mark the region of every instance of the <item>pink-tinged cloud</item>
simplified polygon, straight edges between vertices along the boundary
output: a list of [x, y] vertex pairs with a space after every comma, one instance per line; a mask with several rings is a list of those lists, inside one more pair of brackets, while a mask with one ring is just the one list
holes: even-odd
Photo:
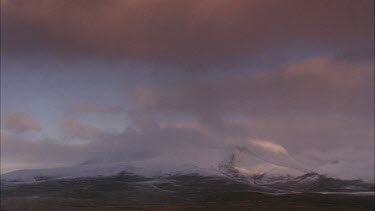
[[66, 119], [68, 120], [64, 120], [64, 124], [63, 127], [65, 136], [69, 138], [73, 138], [89, 140], [96, 140], [101, 136], [102, 132], [100, 129], [86, 125], [76, 120], [72, 119]]
[[212, 113], [235, 113], [241, 115], [250, 115], [263, 113], [271, 115], [288, 112], [303, 111], [315, 113], [334, 113], [346, 115], [350, 114], [367, 115], [373, 112], [373, 89], [374, 65], [365, 63], [354, 63], [334, 60], [326, 58], [317, 58], [288, 63], [281, 67], [280, 71], [266, 72], [259, 74], [242, 75], [238, 77], [229, 77], [218, 80], [207, 80], [190, 84], [170, 85], [166, 84], [153, 87], [142, 87], [134, 91], [133, 98], [136, 107], [141, 107], [145, 110], [158, 112], [190, 114], [203, 116], [206, 120]]
[[2, 123], [5, 129], [15, 132], [20, 132], [37, 131], [41, 131], [41, 127], [39, 123], [26, 113], [22, 112], [18, 112], [5, 116]]
[[60, 165], [65, 165], [69, 163], [75, 164], [83, 154], [81, 149], [66, 145], [60, 144], [54, 140], [43, 140], [31, 141], [27, 139], [23, 139], [15, 136], [11, 134], [4, 134], [2, 131], [1, 136], [1, 173], [5, 173], [6, 171], [10, 171], [19, 169], [36, 168], [52, 167]]
[[374, 64], [348, 62], [325, 58], [316, 58], [293, 62], [280, 67], [279, 71], [273, 71], [237, 76], [178, 84], [173, 83], [144, 87], [135, 90], [131, 99], [134, 108], [146, 118], [153, 120], [160, 125], [177, 125], [185, 120], [193, 120], [202, 128], [217, 137], [227, 137], [232, 140], [237, 138], [256, 137], [275, 140], [288, 148], [289, 152], [296, 152], [301, 149], [307, 148], [330, 149], [340, 146], [359, 146], [368, 147], [373, 141], [374, 125], [373, 121], [374, 109]]
[[78, 58], [87, 57], [92, 58], [131, 59], [152, 62], [193, 66], [197, 65], [235, 63], [260, 54], [272, 55], [282, 54], [285, 48], [297, 48], [301, 46], [305, 48], [326, 48], [330, 50], [349, 51], [358, 46], [373, 49], [374, 23], [374, 0], [331, 0], [327, 1], [293, 0], [274, 1], [270, 0], [223, 0], [209, 1], [203, 0], [181, 1], [169, 1], [165, 0], [147, 1], [143, 0], [131, 1], [112, 0], [108, 1], [80, 1], [12, 0], [2, 6], [2, 36], [4, 52], [30, 57], [30, 52], [36, 52], [59, 55], [65, 58], [69, 57]]
[[254, 139], [250, 139], [249, 141], [250, 143], [262, 148], [269, 151], [277, 153], [288, 154], [287, 150], [282, 146], [271, 142], [270, 141]]

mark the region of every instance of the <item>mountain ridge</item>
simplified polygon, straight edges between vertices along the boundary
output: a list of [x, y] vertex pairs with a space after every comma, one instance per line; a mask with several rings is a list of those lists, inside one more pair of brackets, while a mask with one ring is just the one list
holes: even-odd
[[[374, 183], [369, 182], [365, 182], [359, 179], [340, 179], [317, 173], [307, 169], [301, 164], [296, 161], [285, 151], [281, 151], [281, 153], [273, 153], [271, 157], [280, 160], [274, 161], [269, 158], [269, 151], [262, 154], [262, 150], [257, 150], [257, 154], [247, 148], [237, 148], [231, 152], [227, 158], [223, 160], [218, 164], [210, 167], [201, 167], [186, 163], [163, 164], [147, 161], [140, 163], [118, 162], [100, 162], [96, 160], [91, 160], [75, 166], [44, 169], [40, 169], [20, 170], [7, 173], [1, 175], [1, 183], [9, 186], [25, 183], [37, 183], [43, 185], [43, 182], [92, 181], [92, 182], [104, 180], [110, 182], [117, 178], [143, 178], [140, 180], [146, 180], [149, 184], [162, 181], [175, 181], [170, 178], [178, 178], [180, 183], [188, 182], [193, 186], [201, 185], [204, 183], [211, 184], [213, 179], [222, 181], [226, 184], [239, 184], [249, 191], [255, 191], [273, 193], [314, 192], [374, 192]], [[128, 180], [121, 180], [119, 181], [134, 185], [140, 185], [132, 179]], [[188, 179], [193, 181], [181, 181], [182, 178]]]

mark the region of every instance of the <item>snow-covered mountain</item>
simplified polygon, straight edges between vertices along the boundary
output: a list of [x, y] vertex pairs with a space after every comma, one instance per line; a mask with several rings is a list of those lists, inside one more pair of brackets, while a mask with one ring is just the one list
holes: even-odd
[[[245, 177], [250, 177], [253, 175], [266, 174], [268, 178], [274, 178], [287, 175], [296, 176], [309, 172], [308, 168], [303, 165], [292, 158], [285, 149], [278, 145], [267, 142], [256, 141], [252, 140], [246, 146], [236, 147], [229, 151], [217, 150], [210, 154], [207, 153], [203, 155], [197, 154], [194, 159], [190, 156], [195, 152], [188, 152], [186, 157], [181, 153], [173, 157], [169, 156], [160, 156], [155, 158], [133, 161], [125, 161], [115, 162], [111, 161], [89, 160], [77, 166], [43, 169], [21, 170], [3, 174], [1, 176], [1, 181], [17, 181], [30, 182], [44, 179], [62, 179], [105, 176], [111, 176], [116, 175], [122, 172], [127, 172], [142, 176], [151, 177], [167, 175], [176, 175], [189, 174], [193, 173], [205, 176], [228, 176], [230, 171], [233, 170]], [[203, 158], [214, 157], [208, 162]], [[200, 156], [204, 156], [200, 160]]]
[[43, 169], [34, 169], [20, 170], [7, 173], [1, 175], [1, 180], [5, 182], [32, 182], [45, 180], [58, 179], [73, 179], [77, 178], [100, 177], [104, 177], [115, 176], [125, 172], [141, 176], [148, 177], [153, 177], [167, 175], [179, 175], [193, 173], [197, 173], [203, 175], [214, 175], [218, 173], [211, 169], [201, 169], [194, 166], [189, 165], [175, 166], [170, 166], [167, 168], [151, 167], [147, 168], [143, 167], [137, 167], [133, 166], [127, 162], [114, 162], [110, 163], [93, 163], [87, 164], [68, 167], [53, 168]]
[[[184, 164], [176, 163], [175, 165], [158, 163], [157, 160], [149, 160], [138, 162], [87, 162], [83, 164], [71, 167], [25, 170], [21, 170], [7, 173], [1, 175], [1, 180], [3, 184], [18, 184], [36, 182], [43, 184], [42, 182], [78, 180], [89, 180], [92, 182], [106, 178], [121, 178], [125, 175], [133, 175], [125, 178], [141, 178], [146, 181], [143, 185], [153, 185], [162, 183], [172, 185], [176, 181], [172, 178], [188, 179], [193, 181], [184, 181], [192, 185], [207, 184], [211, 184], [213, 179], [223, 181], [227, 184], [241, 184], [241, 187], [246, 187], [250, 191], [283, 193], [281, 192], [319, 192], [326, 191], [343, 192], [366, 191], [374, 191], [374, 185], [357, 180], [344, 180], [332, 178], [309, 171], [301, 164], [296, 161], [288, 154], [282, 151], [278, 154], [274, 153], [272, 157], [263, 155], [268, 153], [259, 153], [260, 149], [255, 153], [246, 148], [236, 148], [221, 162], [218, 165], [207, 168], [199, 167], [189, 164]], [[136, 182], [139, 186], [138, 180], [126, 180], [127, 184]]]
[[221, 162], [209, 164], [202, 162], [198, 162], [192, 163], [183, 159], [167, 157], [160, 157], [149, 159], [128, 162], [124, 161], [116, 162], [112, 162], [96, 160], [91, 160], [75, 166], [43, 169], [20, 170], [0, 175], [2, 181], [16, 181], [31, 182], [46, 179], [62, 179], [107, 176], [113, 176], [123, 172], [131, 173], [142, 176], [149, 177], [168, 175], [197, 174], [205, 176], [219, 176], [228, 175], [229, 169], [233, 169], [245, 177], [260, 174], [266, 174], [270, 176], [291, 175], [297, 176], [307, 172], [303, 166], [297, 162], [284, 151], [278, 152], [274, 152], [264, 149], [261, 145], [260, 147], [255, 144], [250, 151], [248, 147], [239, 147], [235, 148], [230, 152], [226, 152], [215, 156], [222, 157]]
[[289, 167], [281, 167], [274, 164], [267, 164], [270, 166], [269, 171], [265, 171], [261, 173], [253, 173], [243, 168], [237, 164], [237, 154], [233, 153], [230, 157], [228, 161], [224, 162], [219, 166], [219, 170], [226, 176], [235, 180], [242, 181], [247, 184], [251, 184], [265, 188], [269, 188], [270, 192], [320, 192], [324, 191], [333, 192], [348, 192], [361, 191], [368, 192], [366, 191], [374, 192], [374, 183], [370, 183], [359, 180], [346, 180], [330, 177], [313, 172], [309, 172], [305, 173]]

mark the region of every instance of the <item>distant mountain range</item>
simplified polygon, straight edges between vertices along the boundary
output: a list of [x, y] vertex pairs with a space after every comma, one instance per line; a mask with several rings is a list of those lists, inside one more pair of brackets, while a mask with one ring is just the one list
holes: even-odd
[[[1, 175], [2, 191], [8, 193], [13, 188], [24, 185], [41, 186], [55, 185], [69, 183], [75, 183], [82, 188], [87, 189], [86, 185], [95, 186], [95, 183], [101, 184], [104, 183], [108, 185], [107, 189], [110, 190], [110, 187], [119, 188], [115, 185], [119, 182], [123, 185], [139, 188], [143, 190], [146, 188], [165, 193], [172, 191], [177, 192], [183, 189], [202, 189], [213, 190], [220, 189], [225, 190], [229, 189], [247, 191], [251, 191], [271, 193], [321, 192], [374, 192], [374, 183], [365, 182], [360, 180], [346, 180], [334, 178], [312, 172], [305, 173], [296, 176], [288, 174], [271, 172], [257, 173], [251, 173], [244, 171], [242, 167], [237, 165], [237, 153], [232, 153], [228, 159], [219, 164], [217, 168], [209, 169], [199, 168], [189, 165], [182, 166], [166, 172], [158, 171], [158, 169], [147, 169], [130, 166], [125, 163], [120, 162], [114, 163], [89, 163], [71, 167], [15, 171]], [[77, 182], [83, 182], [79, 185]]]
[[[316, 173], [305, 173], [294, 168], [286, 166], [285, 161], [281, 167], [273, 163], [260, 162], [261, 166], [267, 166], [267, 172], [252, 171], [248, 166], [242, 166], [237, 153], [232, 153], [229, 157], [214, 168], [202, 168], [191, 165], [168, 166], [168, 168], [152, 165], [136, 167], [123, 162], [88, 162], [72, 167], [15, 171], [1, 175], [1, 198], [2, 210], [123, 210], [129, 209], [133, 210], [146, 208], [150, 210], [180, 210], [184, 209], [197, 210], [299, 210], [303, 207], [309, 210], [319, 210], [323, 207], [327, 207], [331, 210], [371, 210], [374, 206], [373, 198], [374, 194], [374, 184], [358, 180], [345, 180], [330, 177]], [[257, 164], [262, 158], [257, 158]]]

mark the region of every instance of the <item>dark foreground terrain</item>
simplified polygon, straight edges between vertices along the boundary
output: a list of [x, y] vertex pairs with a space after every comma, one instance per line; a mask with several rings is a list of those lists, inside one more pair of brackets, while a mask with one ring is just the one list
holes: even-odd
[[[31, 183], [1, 182], [1, 210], [78, 210], [374, 210], [374, 195], [302, 193], [286, 192], [282, 193], [273, 187], [250, 184], [222, 177], [205, 177], [194, 175], [171, 176], [159, 178], [148, 178], [127, 174], [123, 174], [113, 177], [69, 179], [69, 180], [41, 178], [43, 181]], [[312, 187], [316, 187], [337, 188], [337, 184], [333, 187], [332, 182], [328, 184], [320, 182]], [[267, 194], [259, 192], [268, 192]]]
[[45, 197], [40, 198], [26, 197], [5, 197], [1, 199], [1, 210], [70, 210], [74, 211], [83, 210], [374, 210], [374, 200], [373, 196], [360, 196], [338, 195], [306, 194], [296, 194], [275, 196], [256, 193], [231, 193], [216, 200], [212, 200], [197, 202], [173, 203], [166, 203], [164, 202], [152, 204], [129, 203], [120, 200], [96, 199], [53, 198]]

